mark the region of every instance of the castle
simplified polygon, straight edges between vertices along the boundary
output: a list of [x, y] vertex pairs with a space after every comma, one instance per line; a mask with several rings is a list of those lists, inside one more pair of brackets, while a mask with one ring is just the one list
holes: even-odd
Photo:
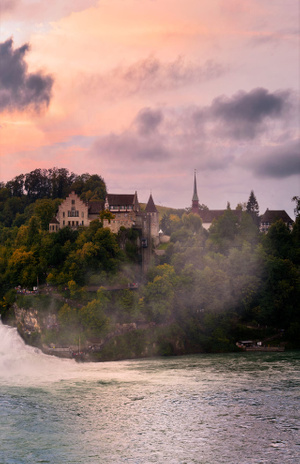
[[[56, 232], [65, 227], [76, 229], [79, 227], [88, 227], [93, 220], [99, 219], [102, 212], [103, 214], [103, 227], [107, 227], [114, 233], [118, 233], [121, 227], [129, 228], [133, 227], [142, 231], [142, 235], [146, 241], [153, 239], [156, 243], [159, 239], [159, 215], [153, 200], [152, 194], [150, 194], [148, 202], [146, 206], [145, 211], [141, 211], [140, 205], [138, 200], [137, 191], [133, 194], [107, 194], [104, 201], [96, 201], [84, 202], [73, 190], [59, 206], [56, 216], [49, 222], [49, 232]], [[105, 218], [105, 213], [112, 213], [106, 214], [107, 218]]]

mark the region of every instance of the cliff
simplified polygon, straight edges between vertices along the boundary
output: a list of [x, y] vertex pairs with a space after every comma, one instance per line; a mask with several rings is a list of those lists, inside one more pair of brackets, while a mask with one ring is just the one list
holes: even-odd
[[[106, 333], [96, 337], [78, 337], [77, 343], [69, 343], [67, 339], [63, 339], [59, 336], [59, 322], [56, 314], [49, 312], [41, 312], [36, 309], [20, 307], [15, 303], [13, 304], [9, 324], [16, 326], [19, 334], [27, 344], [38, 347], [46, 354], [67, 358], [73, 358], [79, 361], [106, 361], [147, 357], [174, 354], [184, 354], [183, 345], [179, 338], [172, 336], [172, 340], [166, 336], [168, 329], [165, 323], [163, 326], [152, 323], [115, 323], [110, 325], [109, 329]], [[52, 335], [52, 338], [49, 337], [49, 331]]]

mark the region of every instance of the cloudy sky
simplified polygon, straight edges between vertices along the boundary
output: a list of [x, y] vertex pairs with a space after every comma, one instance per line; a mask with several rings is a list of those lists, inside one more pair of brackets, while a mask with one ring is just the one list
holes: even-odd
[[197, 172], [199, 201], [212, 209], [225, 209], [228, 201], [234, 209], [238, 203], [247, 201], [251, 190], [255, 193], [262, 213], [267, 209], [284, 209], [294, 218], [292, 196], [300, 194], [299, 103], [300, 87], [299, 0], [110, 0], [1, 0], [0, 43], [0, 181], [7, 181], [19, 174], [41, 168], [64, 167], [77, 174], [87, 172], [103, 176], [110, 193], [129, 193], [138, 191], [140, 201], [146, 201], [151, 191], [157, 204], [173, 207], [187, 207], [191, 205], [194, 168]]

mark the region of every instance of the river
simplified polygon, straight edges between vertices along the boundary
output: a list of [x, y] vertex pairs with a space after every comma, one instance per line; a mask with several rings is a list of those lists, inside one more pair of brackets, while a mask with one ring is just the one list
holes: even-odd
[[273, 353], [247, 353], [191, 356], [123, 361], [117, 362], [79, 364], [74, 361], [50, 357], [31, 347], [25, 346], [15, 330], [0, 324], [0, 464], [33, 464], [40, 463], [63, 464], [117, 464], [121, 463], [140, 464], [156, 463], [167, 464], [264, 464], [296, 464], [300, 462], [299, 352]]

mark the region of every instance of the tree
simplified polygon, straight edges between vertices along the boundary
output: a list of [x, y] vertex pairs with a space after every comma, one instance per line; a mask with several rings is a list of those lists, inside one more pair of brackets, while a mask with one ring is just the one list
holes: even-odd
[[39, 198], [46, 198], [51, 196], [51, 183], [48, 175], [48, 171], [45, 169], [37, 169], [25, 175], [25, 188], [27, 192], [28, 198], [31, 200], [35, 200]]
[[298, 217], [300, 216], [300, 197], [298, 196], [294, 196], [292, 199], [293, 202], [294, 200], [296, 204], [294, 210], [295, 216]]
[[185, 213], [182, 217], [182, 221], [185, 227], [190, 230], [194, 233], [198, 233], [202, 228], [202, 220], [198, 214], [195, 214], [191, 213], [187, 214]]
[[227, 252], [232, 245], [235, 238], [238, 232], [238, 218], [231, 209], [226, 209], [223, 215], [222, 215], [216, 220], [214, 220], [210, 228], [210, 233], [208, 241], [208, 244], [212, 244], [212, 248], [216, 251], [223, 253]]
[[7, 187], [10, 191], [12, 196], [22, 197], [24, 193], [24, 180], [25, 176], [22, 174], [20, 174], [10, 181], [6, 183], [6, 189]]
[[104, 200], [106, 195], [106, 185], [103, 179], [98, 174], [90, 175], [88, 172], [79, 176], [77, 176], [71, 187], [77, 195], [79, 195], [82, 201], [99, 200]]
[[76, 180], [76, 175], [64, 168], [59, 168], [54, 167], [54, 168], [48, 170], [50, 180], [51, 184], [51, 195], [52, 199], [60, 198], [64, 198], [69, 193], [71, 185]]
[[100, 218], [102, 225], [104, 221], [104, 220], [108, 220], [109, 225], [111, 222], [115, 217], [115, 215], [108, 210], [104, 210], [100, 212]]
[[40, 220], [42, 229], [47, 231], [49, 227], [49, 223], [55, 214], [56, 211], [58, 207], [59, 201], [59, 200], [54, 201], [50, 199], [40, 199], [35, 202], [34, 207], [34, 213]]
[[280, 219], [271, 225], [269, 229], [267, 234], [262, 237], [262, 241], [265, 251], [270, 255], [276, 256], [285, 259], [289, 258], [293, 252], [292, 247], [292, 237], [291, 232], [288, 226]]
[[258, 225], [259, 221], [259, 206], [256, 198], [254, 194], [253, 189], [250, 194], [246, 209], [247, 211], [251, 216], [255, 224]]

